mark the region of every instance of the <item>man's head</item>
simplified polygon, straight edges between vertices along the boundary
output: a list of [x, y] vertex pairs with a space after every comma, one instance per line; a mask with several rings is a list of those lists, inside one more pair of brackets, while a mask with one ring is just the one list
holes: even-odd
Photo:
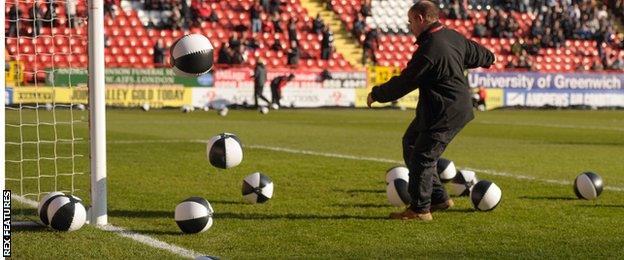
[[439, 20], [439, 8], [432, 2], [428, 0], [421, 0], [413, 5], [408, 11], [409, 27], [410, 31], [417, 37], [433, 23]]

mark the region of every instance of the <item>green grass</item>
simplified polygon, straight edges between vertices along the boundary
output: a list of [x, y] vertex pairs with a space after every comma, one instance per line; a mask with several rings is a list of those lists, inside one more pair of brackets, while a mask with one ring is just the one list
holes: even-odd
[[[493, 111], [479, 114], [450, 145], [444, 156], [453, 160], [458, 167], [470, 167], [533, 177], [539, 180], [530, 181], [478, 172], [480, 178], [496, 182], [503, 191], [503, 202], [493, 212], [474, 212], [467, 198], [455, 198], [456, 207], [445, 212], [434, 213], [434, 221], [427, 223], [387, 220], [388, 213], [399, 209], [389, 206], [385, 198], [384, 171], [394, 164], [246, 148], [243, 163], [229, 170], [220, 170], [210, 166], [205, 157], [205, 145], [191, 140], [206, 139], [220, 132], [236, 133], [245, 145], [260, 145], [329, 153], [396, 160], [401, 160], [401, 136], [414, 115], [413, 111], [332, 109], [313, 110], [281, 110], [262, 115], [254, 111], [232, 110], [227, 117], [219, 117], [214, 111], [184, 114], [171, 110], [143, 112], [128, 110], [108, 110], [108, 167], [109, 217], [111, 223], [195, 251], [228, 259], [269, 258], [335, 259], [390, 258], [617, 258], [623, 256], [624, 192], [607, 190], [595, 201], [577, 200], [570, 186], [544, 182], [540, 180], [572, 181], [582, 171], [591, 170], [601, 174], [607, 186], [624, 189], [624, 111]], [[174, 258], [178, 256], [90, 227], [71, 233], [62, 233], [40, 228], [14, 230], [14, 255], [18, 258]], [[201, 196], [210, 201], [216, 211], [214, 226], [205, 233], [182, 236], [173, 219], [173, 210], [178, 202], [190, 196]], [[274, 198], [262, 205], [243, 204], [240, 192], [242, 177], [259, 170], [271, 177], [275, 184]], [[86, 175], [76, 177], [77, 194], [87, 199], [88, 179]], [[17, 208], [22, 217], [34, 219], [34, 210]], [[179, 140], [171, 143], [141, 143], [140, 140]], [[82, 161], [76, 167], [88, 169], [88, 162]], [[132, 144], [115, 142], [121, 140], [138, 141]], [[79, 145], [79, 151], [88, 152], [86, 145]], [[6, 185], [14, 191], [16, 183], [10, 182]], [[78, 132], [85, 135], [84, 126], [78, 126]], [[6, 130], [8, 137], [15, 137], [10, 128]], [[26, 148], [27, 152], [36, 152], [36, 148]], [[7, 112], [8, 121], [16, 118]], [[24, 189], [38, 188], [33, 183]]]

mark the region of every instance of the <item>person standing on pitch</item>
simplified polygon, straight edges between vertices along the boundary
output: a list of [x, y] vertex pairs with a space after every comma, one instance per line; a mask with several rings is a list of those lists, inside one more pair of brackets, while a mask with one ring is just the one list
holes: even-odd
[[272, 107], [273, 109], [277, 109], [281, 106], [280, 102], [282, 90], [286, 85], [287, 83], [295, 78], [295, 74], [291, 74], [287, 75], [284, 75], [276, 77], [271, 81], [270, 85], [272, 96]]
[[263, 96], [262, 92], [267, 79], [267, 74], [263, 59], [258, 59], [257, 63], [254, 70], [254, 75], [251, 76], [254, 78], [254, 94], [255, 108], [258, 108], [258, 98], [260, 98], [266, 102], [267, 104], [271, 104], [271, 103], [267, 98]]
[[415, 118], [408, 127], [403, 137], [403, 156], [409, 171], [409, 192], [411, 196], [411, 204], [403, 212], [390, 213], [390, 218], [406, 220], [412, 219], [423, 220], [432, 220], [432, 211], [449, 209], [453, 204], [439, 179], [436, 168], [437, 162], [448, 145], [466, 124], [474, 118], [472, 109], [471, 92], [463, 70], [480, 67], [490, 67], [495, 61], [494, 54], [475, 42], [467, 39], [457, 32], [444, 27], [439, 21], [439, 10], [437, 5], [427, 0], [420, 0], [408, 10], [409, 28], [417, 39], [418, 48], [413, 54], [405, 69], [397, 76], [392, 77], [389, 81], [372, 89], [367, 98], [369, 108], [373, 102], [390, 102], [398, 99], [419, 87], [419, 99]]

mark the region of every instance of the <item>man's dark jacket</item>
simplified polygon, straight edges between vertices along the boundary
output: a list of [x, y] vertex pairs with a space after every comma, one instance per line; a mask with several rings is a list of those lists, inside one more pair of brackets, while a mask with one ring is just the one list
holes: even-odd
[[392, 77], [389, 81], [372, 89], [372, 97], [375, 102], [390, 102], [402, 97], [419, 87], [419, 99], [416, 114], [416, 131], [429, 131], [462, 127], [474, 118], [472, 107], [471, 93], [464, 71], [471, 68], [483, 67], [487, 68], [493, 64], [495, 58], [493, 53], [477, 43], [467, 39], [456, 31], [442, 27], [440, 23], [436, 22], [420, 35], [417, 40], [418, 48], [400, 75]]

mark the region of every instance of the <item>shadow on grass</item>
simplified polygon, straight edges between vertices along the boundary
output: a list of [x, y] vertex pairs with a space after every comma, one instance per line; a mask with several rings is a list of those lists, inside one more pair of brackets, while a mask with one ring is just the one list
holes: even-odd
[[148, 218], [173, 218], [174, 214], [173, 210], [169, 211], [149, 210], [109, 210], [108, 215], [112, 217], [125, 217]]
[[43, 225], [43, 224], [31, 221], [14, 221], [11, 226], [12, 231], [21, 232], [37, 233], [42, 232], [50, 232], [51, 229], [48, 229], [48, 227]]
[[471, 213], [476, 212], [478, 211], [472, 208], [452, 208], [439, 212], [449, 212], [466, 213]]
[[355, 207], [356, 208], [388, 208], [393, 206], [385, 204], [364, 203], [356, 203], [350, 204], [342, 203], [338, 203], [336, 204], [335, 204], [330, 205], [334, 207], [338, 207], [345, 208], [343, 207], [351, 208]]
[[230, 219], [253, 220], [268, 220], [277, 219], [300, 220], [321, 220], [325, 219], [330, 220], [346, 220], [350, 219], [363, 220], [371, 220], [388, 219], [387, 216], [374, 216], [352, 215], [322, 215], [300, 214], [262, 214], [252, 213], [248, 214], [228, 212], [221, 213], [215, 213], [214, 217], [217, 218]]
[[387, 192], [385, 190], [373, 189], [351, 189], [347, 190], [341, 189], [334, 189], [331, 191], [340, 192], [344, 192], [349, 194], [362, 193], [383, 193]]
[[[172, 231], [154, 230], [132, 230], [132, 231], [140, 234], [153, 235], [179, 235], [177, 236], [187, 235], [187, 234], [185, 234], [180, 231]], [[192, 235], [193, 234], [189, 234], [188, 235]]]
[[535, 200], [576, 200], [578, 199], [574, 197], [560, 196], [521, 196], [520, 199]]

